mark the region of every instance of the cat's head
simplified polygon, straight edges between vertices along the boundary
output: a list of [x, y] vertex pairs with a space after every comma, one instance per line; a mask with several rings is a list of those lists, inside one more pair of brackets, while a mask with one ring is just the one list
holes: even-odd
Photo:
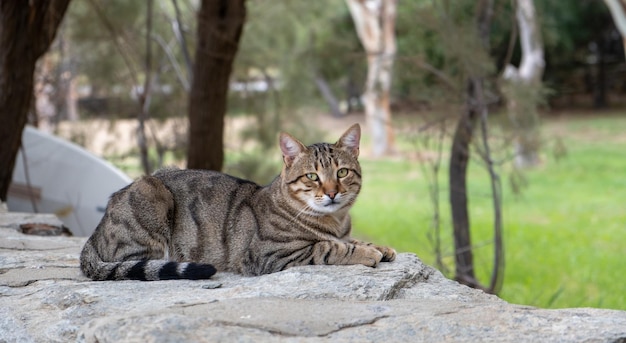
[[359, 124], [355, 124], [344, 133], [335, 144], [321, 143], [306, 146], [287, 133], [282, 133], [279, 140], [284, 162], [281, 178], [292, 199], [296, 200], [303, 212], [311, 215], [320, 216], [330, 214], [349, 209], [356, 199], [361, 187], [361, 169], [358, 161], [360, 137], [361, 133]]

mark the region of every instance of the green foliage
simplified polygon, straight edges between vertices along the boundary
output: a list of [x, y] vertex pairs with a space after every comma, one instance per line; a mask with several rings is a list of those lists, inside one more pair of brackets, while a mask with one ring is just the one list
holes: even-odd
[[[504, 190], [504, 215], [506, 266], [504, 285], [501, 295], [505, 300], [515, 303], [554, 308], [586, 306], [619, 309], [626, 309], [626, 296], [623, 291], [623, 285], [626, 280], [622, 272], [623, 266], [626, 215], [623, 210], [626, 198], [624, 177], [626, 141], [622, 128], [626, 125], [626, 117], [613, 113], [605, 117], [578, 117], [574, 119], [547, 119], [544, 123], [544, 135], [543, 165], [524, 174], [526, 182], [521, 194], [515, 194], [506, 186]], [[419, 161], [419, 157], [394, 160], [363, 160], [364, 188], [352, 212], [355, 234], [381, 244], [389, 244], [401, 251], [414, 252], [428, 264], [434, 265], [435, 261], [429, 236], [432, 213], [431, 204], [428, 198], [428, 182]], [[485, 171], [472, 160], [469, 173], [470, 213], [477, 275], [483, 283], [487, 283], [491, 270], [493, 253], [492, 236], [492, 214], [488, 180]], [[448, 186], [440, 188], [444, 262], [452, 271], [452, 227], [449, 219]], [[552, 157], [551, 146], [561, 144], [567, 146], [567, 155], [559, 158]], [[444, 162], [440, 176], [442, 185], [447, 185], [447, 163]], [[405, 141], [405, 148], [412, 151], [410, 142]], [[409, 122], [403, 122], [402, 127], [409, 127]], [[402, 135], [397, 139], [404, 140], [406, 136]], [[425, 155], [431, 151], [419, 151]]]
[[[299, 1], [280, 0], [266, 1], [252, 0], [247, 2], [248, 14], [233, 79], [243, 81], [266, 76], [274, 78], [279, 89], [280, 111], [266, 103], [253, 112], [289, 113], [291, 108], [302, 106], [325, 106], [312, 80], [313, 73], [318, 73], [328, 81], [336, 96], [342, 99], [349, 83], [361, 88], [366, 70], [364, 53], [356, 34], [345, 2], [333, 0]], [[495, 76], [507, 63], [511, 33], [515, 26], [515, 15], [512, 1], [495, 1], [489, 59], [478, 48], [474, 14], [477, 2], [470, 0], [446, 1], [415, 0], [398, 2], [396, 27], [398, 48], [392, 94], [398, 103], [425, 103], [450, 102], [450, 85], [462, 90], [464, 78], [468, 71]], [[132, 86], [143, 79], [142, 67], [145, 51], [146, 4], [142, 2], [89, 0], [71, 3], [65, 24], [74, 70], [80, 70], [80, 84], [91, 88], [99, 96], [130, 97]], [[612, 20], [603, 2], [594, 0], [575, 1], [536, 1], [548, 61], [545, 78], [553, 83], [561, 80], [552, 75], [551, 66], [583, 62], [588, 52], [588, 44], [611, 27]], [[183, 114], [186, 101], [175, 72], [164, 49], [182, 66], [182, 53], [174, 38], [171, 21], [175, 16], [172, 2], [155, 2], [153, 21], [154, 35], [163, 43], [154, 42], [154, 59], [159, 83], [171, 89], [167, 93], [155, 94], [151, 111], [156, 118]], [[195, 28], [195, 5], [193, 1], [179, 0], [189, 50], [193, 51]], [[251, 113], [248, 100], [233, 95], [230, 102], [234, 113]], [[512, 63], [519, 63], [519, 49], [516, 44], [512, 56]], [[432, 70], [443, 71], [449, 80], [444, 83]], [[132, 81], [134, 73], [138, 81]], [[266, 98], [274, 95], [260, 95]]]
[[573, 2], [559, 1], [535, 1], [537, 9], [541, 16], [542, 32], [547, 56], [554, 64], [572, 63], [571, 57], [588, 49], [587, 44], [612, 26], [612, 19], [604, 1], [590, 0], [582, 0]]
[[[88, 0], [72, 3], [67, 14], [65, 25], [66, 32], [63, 38], [68, 41], [71, 68], [80, 88], [91, 90], [89, 97], [102, 99], [101, 106], [107, 106], [94, 112], [115, 118], [135, 116], [139, 110], [134, 94], [135, 88], [143, 84], [145, 76], [146, 40], [146, 3], [142, 2]], [[183, 115], [186, 102], [186, 93], [179, 81], [172, 60], [184, 70], [181, 48], [174, 39], [171, 22], [175, 16], [174, 10], [170, 2], [155, 2], [152, 28], [152, 61], [153, 83], [150, 112], [153, 118], [163, 118]], [[188, 6], [183, 6], [186, 24], [193, 26], [193, 9]], [[194, 40], [192, 34], [187, 40], [191, 50]], [[88, 113], [87, 109], [83, 108], [83, 112]]]
[[[495, 1], [490, 36], [489, 57], [482, 55], [477, 39], [474, 14], [477, 1], [399, 1], [396, 27], [398, 50], [395, 66], [393, 96], [402, 103], [426, 104], [450, 103], [450, 85], [462, 90], [464, 77], [470, 72], [496, 78], [508, 62], [519, 66], [521, 55], [518, 36], [513, 34], [517, 25], [513, 1]], [[613, 30], [612, 20], [604, 2], [595, 0], [576, 1], [535, 1], [536, 9], [544, 44], [545, 57], [547, 62], [544, 79], [552, 89], [564, 89], [572, 86], [561, 83], [583, 82], [582, 76], [572, 73], [588, 63], [589, 49], [590, 44]], [[449, 80], [445, 82], [433, 70], [443, 72]]]
[[394, 96], [403, 102], [437, 104], [463, 101], [464, 85], [469, 75], [493, 76], [496, 71], [492, 57], [487, 55], [489, 51], [484, 49], [478, 33], [474, 16], [476, 1], [463, 0], [459, 1], [411, 1], [398, 3], [397, 32], [397, 58], [394, 68]]
[[[99, 91], [108, 93], [109, 88], [119, 83], [124, 74], [128, 73], [123, 60], [111, 39], [132, 39], [137, 42], [141, 39], [134, 34], [129, 37], [130, 33], [136, 33], [144, 4], [139, 2], [111, 1], [105, 7], [98, 1], [71, 2], [66, 18], [67, 34], [65, 38], [71, 40], [70, 50], [77, 68], [85, 78], [83, 82]], [[126, 46], [130, 54], [138, 54], [140, 50], [134, 46]], [[106, 20], [115, 31], [109, 31], [101, 20]], [[98, 12], [93, 8], [92, 3], [98, 4]], [[125, 30], [129, 27], [133, 30]], [[101, 15], [98, 14], [101, 9]]]
[[[248, 2], [248, 18], [236, 63], [234, 77], [238, 80], [251, 80], [267, 77], [274, 79], [278, 94], [281, 110], [289, 112], [292, 108], [311, 106], [325, 106], [313, 80], [314, 75], [319, 74], [327, 80], [337, 97], [343, 98], [347, 81], [350, 77], [360, 87], [366, 71], [365, 56], [358, 40], [348, 9], [343, 1], [325, 0], [306, 2], [297, 2], [285, 0], [279, 0], [271, 2], [253, 1]], [[242, 109], [241, 101], [248, 101], [233, 96], [230, 103], [237, 109]], [[265, 97], [274, 97], [272, 93]], [[244, 107], [244, 111], [250, 110]]]

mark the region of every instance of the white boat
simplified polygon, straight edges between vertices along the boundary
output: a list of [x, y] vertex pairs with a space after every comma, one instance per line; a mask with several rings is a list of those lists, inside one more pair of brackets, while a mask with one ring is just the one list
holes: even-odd
[[133, 180], [108, 162], [96, 156], [79, 146], [55, 136], [40, 131], [28, 125], [23, 132], [22, 138], [23, 150], [18, 154], [8, 195], [7, 204], [10, 211], [19, 212], [55, 213], [75, 236], [90, 236], [102, 217], [109, 198], [112, 193], [129, 184]]

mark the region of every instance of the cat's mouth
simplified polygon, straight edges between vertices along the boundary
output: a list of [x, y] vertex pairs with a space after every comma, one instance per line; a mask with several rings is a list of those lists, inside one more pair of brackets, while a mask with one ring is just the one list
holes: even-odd
[[316, 216], [321, 215], [326, 215], [334, 213], [340, 210], [345, 207], [347, 198], [345, 199], [339, 195], [335, 196], [337, 197], [331, 198], [327, 196], [323, 198], [313, 199], [308, 199], [306, 202], [310, 211], [312, 212], [311, 214]]
[[326, 207], [340, 204], [340, 202], [338, 200], [334, 199], [330, 199], [330, 200], [326, 202], [327, 203], [322, 206]]
[[326, 210], [335, 209], [341, 207], [342, 201], [339, 196], [332, 198], [328, 197], [324, 198], [321, 204]]
[[328, 213], [332, 213], [337, 211], [343, 207], [342, 201], [335, 199], [327, 199], [324, 203], [317, 207], [323, 212]]
[[335, 200], [330, 200], [330, 199], [322, 203], [312, 204], [308, 205], [310, 206], [311, 214], [316, 216], [320, 215], [324, 215], [331, 214], [335, 212], [340, 209], [342, 205], [339, 201]]

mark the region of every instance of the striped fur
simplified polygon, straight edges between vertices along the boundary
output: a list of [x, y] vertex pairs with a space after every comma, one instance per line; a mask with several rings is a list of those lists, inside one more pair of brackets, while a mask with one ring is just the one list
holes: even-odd
[[360, 127], [354, 124], [335, 144], [319, 143], [307, 147], [288, 134], [280, 134], [280, 145], [284, 161], [283, 171], [269, 186], [261, 187], [255, 183], [212, 171], [164, 169], [151, 176], [145, 176], [112, 195], [102, 220], [83, 248], [80, 258], [82, 273], [95, 280], [112, 280], [135, 279], [139, 280], [202, 279], [210, 278], [216, 271], [229, 271], [251, 276], [276, 272], [294, 266], [312, 264], [361, 264], [374, 267], [381, 261], [393, 261], [396, 255], [393, 249], [360, 242], [350, 238], [351, 223], [348, 212], [361, 189], [361, 170], [357, 159], [359, 152]]

